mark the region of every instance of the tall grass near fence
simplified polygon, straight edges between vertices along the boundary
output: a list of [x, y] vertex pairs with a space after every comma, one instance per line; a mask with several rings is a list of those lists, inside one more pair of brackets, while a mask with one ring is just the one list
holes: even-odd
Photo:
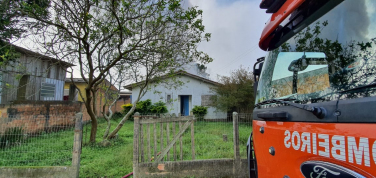
[[18, 118], [0, 118], [0, 166], [70, 166], [72, 163], [72, 154], [75, 117], [73, 116], [59, 115], [50, 116], [33, 116]]
[[[98, 128], [96, 137], [97, 143], [91, 145], [89, 142], [91, 126], [90, 122], [85, 124], [83, 130], [83, 144], [81, 156], [80, 177], [84, 178], [91, 177], [121, 177], [133, 171], [132, 163], [133, 153], [133, 121], [126, 121], [122, 128], [118, 133], [117, 138], [110, 141], [111, 145], [105, 147], [99, 143], [103, 140], [103, 135], [107, 126], [107, 122], [102, 118], [98, 118]], [[112, 130], [121, 119], [121, 118], [115, 118], [111, 120]]]
[[[210, 119], [206, 119], [199, 121], [195, 121], [195, 133], [196, 159], [205, 159], [228, 158], [234, 158], [234, 141], [232, 115], [228, 115], [226, 118]], [[241, 158], [246, 158], [246, 144], [249, 136], [252, 131], [252, 125], [251, 114], [239, 113], [239, 138], [240, 154]]]
[[[190, 128], [188, 128], [182, 136], [182, 145], [179, 139], [174, 146], [169, 152], [162, 161], [168, 161], [193, 160], [193, 157], [197, 160], [225, 158], [234, 158], [234, 144], [232, 115], [227, 117], [215, 119], [203, 119], [194, 121], [194, 156], [192, 152], [192, 141]], [[170, 143], [176, 134], [180, 131], [179, 123], [174, 124], [172, 123], [156, 123], [154, 132], [154, 124], [148, 126], [147, 124], [143, 125], [141, 132], [143, 132], [143, 141], [140, 140], [139, 144], [143, 144], [144, 162], [153, 162], [154, 156], [152, 155], [157, 155], [161, 153], [162, 149], [167, 147], [167, 137]], [[242, 158], [246, 158], [246, 143], [252, 130], [251, 115], [249, 114], [240, 114], [239, 121], [239, 135], [240, 155]], [[141, 119], [152, 119], [147, 115], [141, 115]], [[165, 116], [160, 119], [167, 119], [174, 116]], [[147, 137], [149, 131], [151, 135], [149, 139]], [[154, 133], [156, 134], [156, 139], [154, 142]], [[155, 117], [154, 119], [159, 119], [159, 117]], [[175, 149], [177, 153], [173, 154]], [[140, 155], [140, 161], [143, 157]], [[154, 150], [154, 146], [158, 147]], [[182, 150], [182, 154], [180, 154], [180, 150]], [[141, 150], [138, 154], [142, 154]], [[183, 125], [185, 121], [180, 124]], [[147, 145], [149, 141], [151, 144]], [[150, 156], [148, 155], [150, 151]]]

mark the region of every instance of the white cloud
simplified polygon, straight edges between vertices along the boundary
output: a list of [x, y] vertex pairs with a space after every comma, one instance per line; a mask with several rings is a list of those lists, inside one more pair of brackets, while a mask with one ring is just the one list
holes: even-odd
[[237, 69], [241, 65], [252, 68], [253, 65], [257, 58], [266, 55], [258, 46], [259, 39], [265, 23], [270, 16], [270, 14], [266, 14], [265, 11], [259, 8], [259, 4], [262, 0], [256, 0], [252, 1], [248, 0], [226, 1], [220, 0], [189, 0], [190, 5], [197, 6], [203, 10], [203, 24], [204, 22], [206, 32], [211, 33], [212, 35], [211, 41], [201, 43], [199, 49], [209, 54], [214, 60], [212, 63], [208, 64], [208, 68], [211, 75], [211, 79], [216, 79], [216, 75], [229, 75], [230, 71]]

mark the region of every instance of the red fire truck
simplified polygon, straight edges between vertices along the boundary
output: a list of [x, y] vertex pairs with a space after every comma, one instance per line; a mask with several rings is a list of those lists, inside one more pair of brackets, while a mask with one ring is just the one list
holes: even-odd
[[376, 4], [375, 0], [263, 0], [260, 5], [261, 9], [266, 9], [266, 13], [272, 14], [263, 31], [259, 43], [261, 49], [267, 51], [267, 56], [258, 59], [254, 66], [255, 88], [256, 99], [253, 114], [253, 130], [247, 144], [249, 169], [250, 177], [272, 177], [289, 178], [304, 177], [308, 178], [357, 177], [376, 177]]

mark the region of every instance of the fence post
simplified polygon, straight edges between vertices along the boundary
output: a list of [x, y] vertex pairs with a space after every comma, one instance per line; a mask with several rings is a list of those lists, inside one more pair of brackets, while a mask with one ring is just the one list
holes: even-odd
[[195, 160], [195, 147], [194, 132], [194, 124], [195, 120], [193, 119], [195, 119], [193, 115], [191, 115], [192, 120], [191, 125], [191, 142], [192, 156], [192, 160]]
[[239, 135], [238, 118], [238, 114], [237, 112], [233, 112], [233, 131], [234, 147], [234, 157], [237, 161], [238, 158], [240, 160], [239, 142]]
[[133, 152], [133, 172], [134, 177], [137, 177], [138, 170], [139, 156], [139, 137], [140, 115], [137, 111], [134, 115], [134, 130], [133, 147], [134, 145]]
[[80, 112], [75, 115], [76, 122], [75, 120], [74, 140], [72, 158], [72, 166], [75, 170], [74, 176], [78, 178], [79, 177], [80, 159], [81, 150], [82, 142], [82, 115], [84, 115]]

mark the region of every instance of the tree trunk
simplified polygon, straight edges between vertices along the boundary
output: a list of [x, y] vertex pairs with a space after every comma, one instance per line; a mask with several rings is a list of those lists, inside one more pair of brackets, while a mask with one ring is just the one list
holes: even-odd
[[114, 138], [117, 133], [122, 127], [124, 124], [135, 110], [136, 108], [137, 102], [139, 102], [140, 98], [145, 95], [146, 91], [144, 91], [146, 87], [147, 89], [148, 84], [148, 80], [147, 78], [145, 83], [141, 88], [140, 86], [140, 91], [137, 98], [134, 102], [132, 107], [119, 123], [115, 129], [115, 130], [112, 131], [107, 138], [107, 139], [111, 139]]
[[92, 107], [91, 102], [92, 98], [90, 89], [85, 88], [86, 92], [86, 99], [85, 106], [88, 113], [91, 119], [91, 131], [90, 138], [89, 142], [91, 143], [95, 143], [96, 141], [97, 125], [98, 127], [97, 119]]
[[97, 128], [98, 124], [96, 119], [92, 119], [91, 124], [91, 128], [90, 141], [88, 142], [92, 143], [95, 143], [96, 139]]
[[104, 134], [103, 139], [106, 139], [109, 133], [111, 125], [110, 119], [105, 116], [105, 118], [107, 121], [107, 126]]
[[133, 104], [133, 105], [131, 109], [123, 118], [119, 123], [115, 129], [108, 135], [107, 139], [111, 139], [114, 138], [117, 133], [122, 127], [124, 124], [128, 119], [134, 111], [136, 108], [136, 104]]

